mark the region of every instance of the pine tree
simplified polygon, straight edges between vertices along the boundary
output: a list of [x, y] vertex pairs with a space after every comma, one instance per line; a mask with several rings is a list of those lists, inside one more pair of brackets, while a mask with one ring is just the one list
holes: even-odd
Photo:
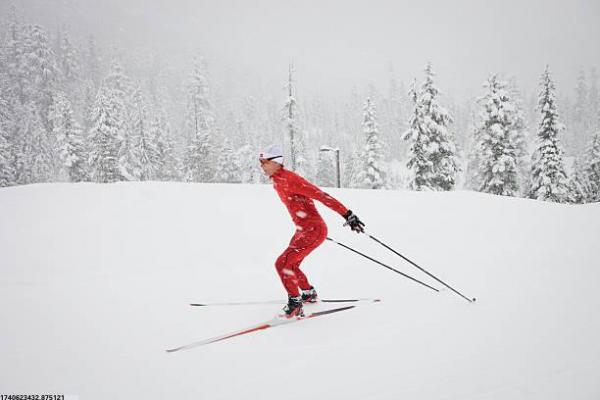
[[513, 126], [515, 131], [514, 144], [516, 149], [518, 178], [518, 185], [520, 189], [520, 194], [524, 196], [529, 192], [528, 183], [529, 185], [529, 173], [531, 169], [530, 161], [531, 159], [529, 151], [529, 132], [523, 107], [523, 101], [515, 79], [514, 78], [509, 81], [509, 95], [514, 106], [514, 122]]
[[59, 64], [63, 78], [67, 83], [77, 81], [80, 76], [80, 65], [79, 56], [77, 50], [73, 45], [70, 40], [68, 33], [64, 32], [60, 41], [60, 55]]
[[74, 118], [71, 104], [64, 94], [60, 92], [56, 92], [49, 113], [49, 120], [52, 128], [52, 132], [56, 140], [60, 157], [62, 161], [62, 165], [68, 177], [71, 182], [78, 182], [87, 180], [86, 159], [81, 128]]
[[589, 127], [588, 100], [589, 102], [586, 74], [582, 68], [579, 72], [577, 79], [577, 84], [575, 90], [575, 102], [573, 106], [573, 111], [574, 123], [570, 130], [571, 130], [571, 136], [567, 142], [569, 152], [573, 154], [579, 154], [585, 143]]
[[105, 183], [115, 182], [123, 179], [119, 166], [119, 152], [122, 140], [122, 133], [124, 121], [124, 107], [119, 93], [109, 87], [103, 85], [98, 92], [92, 112], [92, 126], [90, 130], [89, 141], [90, 154], [89, 158], [89, 162], [91, 169], [91, 177], [94, 182]]
[[499, 80], [496, 75], [491, 75], [484, 85], [488, 92], [479, 102], [482, 108], [481, 117], [482, 122], [476, 135], [478, 139], [476, 146], [479, 157], [479, 172], [480, 182], [479, 191], [499, 195], [514, 196], [518, 193], [516, 131], [515, 108], [506, 89], [506, 83]]
[[188, 101], [187, 134], [190, 139], [185, 160], [185, 173], [187, 181], [196, 182], [209, 182], [213, 180], [215, 174], [214, 161], [214, 145], [212, 141], [212, 137], [215, 132], [215, 120], [211, 104], [209, 98], [209, 88], [204, 64], [202, 60], [197, 58], [194, 62], [193, 69], [188, 88]]
[[337, 184], [336, 179], [336, 174], [335, 155], [333, 151], [319, 151], [317, 167], [317, 173], [316, 178], [318, 186], [331, 187], [336, 187]]
[[4, 187], [14, 185], [16, 180], [14, 165], [14, 148], [9, 133], [9, 124], [10, 124], [8, 112], [8, 103], [0, 96], [0, 187]]
[[541, 114], [537, 135], [538, 141], [538, 147], [535, 151], [533, 156], [529, 197], [534, 199], [558, 202], [563, 202], [567, 200], [568, 190], [568, 184], [563, 162], [558, 135], [564, 127], [559, 120], [555, 96], [555, 87], [550, 75], [550, 69], [548, 65], [542, 75], [540, 84], [541, 88], [538, 103], [538, 108]]
[[433, 164], [432, 187], [437, 190], [451, 190], [454, 188], [456, 176], [459, 170], [456, 155], [456, 148], [453, 135], [448, 129], [449, 125], [453, 120], [445, 109], [438, 104], [437, 98], [440, 92], [434, 84], [433, 79], [435, 75], [429, 63], [426, 69], [426, 79], [422, 87], [420, 98], [420, 104], [423, 110], [426, 133], [429, 139], [428, 154], [428, 158]]
[[150, 131], [150, 135], [155, 143], [158, 156], [159, 172], [158, 170], [157, 179], [167, 181], [174, 181], [179, 179], [180, 175], [180, 168], [175, 153], [174, 142], [171, 133], [170, 126], [162, 110], [151, 120]]
[[218, 162], [218, 169], [215, 178], [216, 182], [225, 183], [241, 183], [241, 172], [239, 162], [237, 155], [233, 150], [228, 139], [226, 137], [220, 147]]
[[598, 74], [595, 67], [590, 70], [590, 86], [588, 96], [589, 97], [588, 104], [588, 109], [590, 132], [596, 132], [600, 131], [600, 118], [597, 118], [600, 112], [600, 96], [598, 86]]
[[147, 116], [146, 107], [141, 95], [141, 91], [138, 86], [133, 93], [133, 129], [131, 133], [132, 142], [133, 176], [137, 179], [143, 181], [152, 180], [156, 179], [161, 166], [160, 155], [155, 141], [156, 137], [150, 132], [150, 125], [147, 121]]
[[586, 192], [585, 196], [586, 202], [600, 202], [600, 133], [597, 133], [593, 138], [586, 152], [585, 169]]
[[290, 63], [289, 68], [288, 81], [286, 87], [288, 94], [284, 108], [284, 118], [286, 129], [286, 133], [287, 137], [284, 139], [284, 143], [289, 143], [288, 145], [289, 151], [285, 152], [289, 154], [290, 168], [293, 171], [297, 171], [297, 159], [300, 153], [298, 146], [299, 138], [298, 138], [300, 129], [299, 128], [297, 118], [297, 101], [294, 92], [294, 82], [293, 75], [294, 69], [292, 63]]
[[433, 81], [434, 74], [430, 62], [425, 69], [426, 77], [418, 96], [411, 94], [415, 108], [409, 123], [409, 129], [404, 135], [405, 140], [412, 140], [411, 151], [408, 167], [414, 173], [409, 186], [415, 190], [451, 190], [455, 187], [456, 176], [459, 170], [456, 154], [456, 147], [453, 134], [449, 131], [448, 127], [452, 120], [448, 112], [438, 104], [438, 97], [440, 93]]
[[258, 166], [255, 148], [249, 144], [245, 144], [237, 150], [237, 158], [240, 163], [240, 169], [241, 179], [240, 179], [242, 183], [256, 183], [260, 182], [261, 176]]
[[413, 105], [413, 112], [409, 121], [409, 128], [403, 135], [404, 140], [411, 141], [410, 152], [410, 157], [406, 167], [413, 173], [409, 184], [409, 188], [416, 191], [427, 190], [431, 190], [431, 184], [433, 172], [433, 162], [428, 159], [428, 155], [426, 149], [428, 148], [429, 140], [428, 136], [423, 132], [422, 128], [424, 121], [422, 110], [419, 104], [416, 89], [416, 82], [413, 83], [408, 95]]
[[357, 179], [359, 187], [373, 189], [381, 189], [385, 188], [386, 182], [386, 176], [381, 164], [383, 159], [383, 148], [378, 136], [378, 127], [376, 117], [375, 106], [368, 98], [364, 106], [363, 131], [366, 137], [366, 143], [361, 158], [362, 167], [358, 174]]

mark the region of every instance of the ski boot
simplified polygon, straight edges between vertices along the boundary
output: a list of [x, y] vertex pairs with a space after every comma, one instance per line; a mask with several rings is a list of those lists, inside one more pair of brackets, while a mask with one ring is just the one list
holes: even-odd
[[302, 305], [302, 297], [300, 296], [295, 297], [291, 296], [288, 296], [288, 301], [287, 305], [283, 309], [284, 313], [285, 313], [284, 317], [288, 318], [297, 317], [304, 317], [304, 313]]
[[302, 290], [302, 302], [305, 303], [316, 303], [318, 300], [318, 296], [316, 290], [311, 285], [310, 289], [306, 290]]

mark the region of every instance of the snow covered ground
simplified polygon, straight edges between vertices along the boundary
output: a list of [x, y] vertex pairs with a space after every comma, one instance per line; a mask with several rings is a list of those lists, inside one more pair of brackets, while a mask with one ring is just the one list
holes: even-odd
[[[0, 189], [0, 394], [65, 393], [84, 399], [361, 399], [590, 399], [600, 399], [600, 306], [598, 246], [600, 235], [600, 205], [568, 206], [467, 192], [427, 193], [392, 191], [328, 190], [363, 218], [370, 232], [478, 301], [472, 305], [446, 289], [437, 295], [328, 241], [305, 261], [304, 269], [323, 297], [381, 297], [383, 302], [178, 353], [167, 354], [164, 350], [269, 319], [279, 310], [279, 305], [201, 308], [188, 307], [189, 302], [276, 299], [285, 297], [272, 263], [287, 243], [295, 227], [270, 186], [163, 183], [122, 183], [110, 185], [80, 184], [48, 184]], [[342, 227], [342, 218], [321, 207], [333, 238], [358, 248], [436, 286], [440, 285], [373, 242]]]

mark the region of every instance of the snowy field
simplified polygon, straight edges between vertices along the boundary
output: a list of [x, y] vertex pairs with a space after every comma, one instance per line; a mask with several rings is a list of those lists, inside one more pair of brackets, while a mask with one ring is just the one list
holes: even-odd
[[[271, 186], [162, 183], [123, 183], [109, 185], [83, 184], [48, 184], [0, 189], [0, 394], [54, 393], [75, 395], [80, 399], [371, 399], [496, 399], [501, 400], [600, 399], [600, 263], [597, 256], [600, 233], [600, 205], [570, 206], [467, 192], [429, 193], [347, 190], [328, 190], [365, 220], [367, 230], [477, 301], [472, 305], [446, 289], [437, 294], [327, 241], [306, 260], [304, 269], [323, 297], [380, 297], [383, 302], [170, 355], [164, 350], [272, 318], [281, 305], [193, 308], [187, 303], [285, 298], [272, 263], [286, 246], [294, 227]], [[332, 237], [357, 248], [435, 286], [440, 285], [373, 242], [342, 227], [342, 218], [321, 207]]]

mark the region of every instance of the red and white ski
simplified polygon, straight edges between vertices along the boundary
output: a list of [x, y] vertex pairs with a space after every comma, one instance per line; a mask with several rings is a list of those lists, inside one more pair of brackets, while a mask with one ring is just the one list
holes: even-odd
[[[278, 300], [270, 300], [248, 301], [219, 302], [209, 303], [191, 303], [190, 306], [199, 307], [229, 306], [241, 306], [254, 305], [277, 304], [285, 304], [285, 301], [280, 299]], [[324, 303], [350, 303], [355, 304], [366, 303], [379, 302], [381, 299], [373, 298], [352, 298], [348, 299], [320, 299], [315, 303], [305, 303], [305, 305]]]
[[166, 350], [168, 352], [174, 352], [182, 350], [186, 350], [197, 347], [229, 339], [251, 333], [279, 326], [301, 321], [321, 316], [328, 315], [351, 309], [356, 307], [356, 305], [351, 305], [322, 311], [313, 312], [303, 317], [290, 318], [280, 317], [276, 317], [266, 322], [233, 332], [219, 336], [195, 342], [179, 347]]

